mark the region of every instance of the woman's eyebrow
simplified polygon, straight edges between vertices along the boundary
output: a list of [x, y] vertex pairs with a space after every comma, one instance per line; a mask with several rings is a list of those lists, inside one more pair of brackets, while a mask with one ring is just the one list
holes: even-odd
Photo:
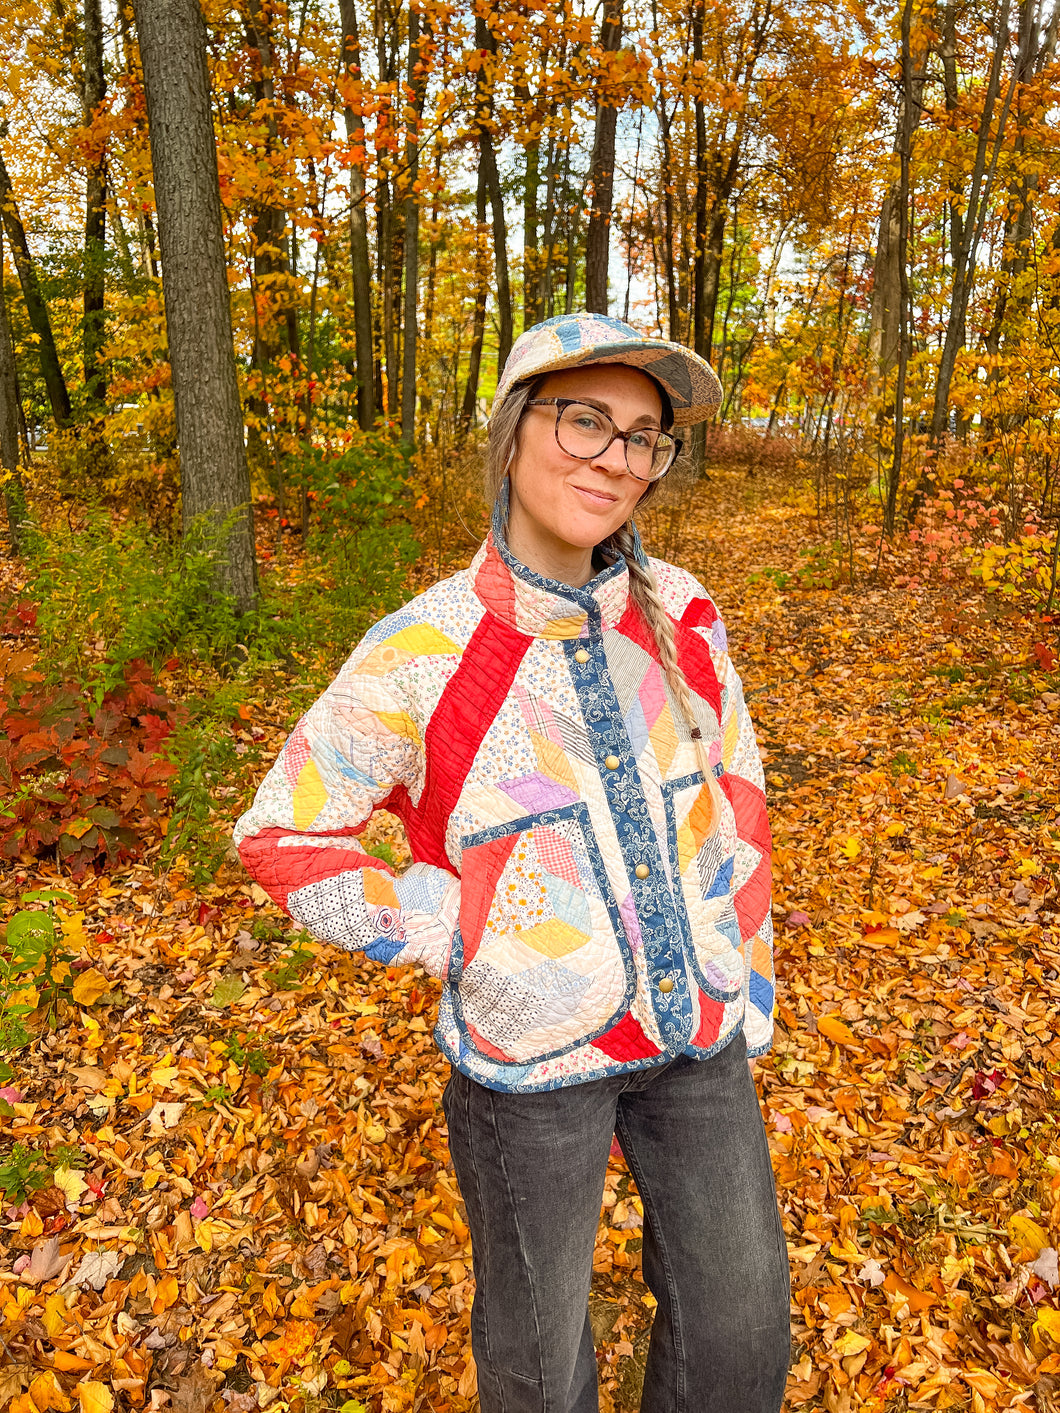
[[[604, 412], [614, 420], [614, 414], [611, 407], [604, 401], [587, 396], [580, 396], [576, 401]], [[640, 424], [655, 426], [659, 425], [659, 419], [645, 412], [634, 419], [633, 426]]]

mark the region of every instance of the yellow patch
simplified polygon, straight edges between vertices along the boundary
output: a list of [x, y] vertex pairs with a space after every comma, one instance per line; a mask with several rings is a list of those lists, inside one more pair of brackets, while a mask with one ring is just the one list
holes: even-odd
[[295, 828], [301, 830], [309, 828], [327, 802], [328, 794], [314, 761], [310, 758], [302, 768], [293, 795], [293, 812]]
[[392, 733], [409, 739], [414, 745], [419, 746], [421, 742], [418, 726], [408, 713], [402, 712], [389, 712], [379, 711], [374, 714]]
[[446, 635], [435, 628], [425, 625], [415, 625], [401, 630], [386, 640], [387, 644], [415, 655], [455, 654], [459, 652], [457, 645]]
[[683, 875], [687, 866], [695, 857], [698, 852], [696, 841], [692, 829], [684, 822], [677, 830], [678, 872]]
[[577, 783], [565, 754], [563, 748], [539, 733], [532, 733], [532, 738], [539, 767], [543, 774], [577, 792]]
[[550, 620], [544, 627], [541, 634], [543, 638], [553, 640], [567, 640], [579, 637], [587, 620], [587, 615], [583, 613], [578, 615]]
[[367, 867], [361, 870], [361, 875], [365, 900], [371, 906], [383, 906], [398, 909], [400, 905], [390, 877], [377, 868]]
[[668, 703], [662, 708], [648, 735], [662, 776], [666, 777], [678, 745], [678, 740], [670, 707]]
[[700, 789], [686, 821], [695, 839], [695, 847], [697, 853], [710, 834], [714, 818], [712, 795], [709, 785], [704, 785]]
[[722, 762], [727, 770], [734, 756], [739, 734], [739, 724], [736, 712], [732, 712], [726, 725], [722, 743]]
[[519, 942], [553, 959], [557, 959], [570, 953], [585, 945], [589, 940], [588, 935], [560, 919], [552, 919], [519, 933]]
[[752, 968], [761, 975], [767, 977], [772, 976], [772, 950], [768, 944], [756, 937], [752, 950]]

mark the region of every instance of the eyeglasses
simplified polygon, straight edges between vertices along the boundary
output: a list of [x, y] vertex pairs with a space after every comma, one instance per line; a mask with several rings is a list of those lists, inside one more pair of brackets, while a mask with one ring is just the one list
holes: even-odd
[[635, 428], [629, 431], [621, 431], [608, 414], [596, 407], [567, 398], [529, 399], [527, 406], [556, 406], [555, 438], [561, 450], [575, 459], [590, 460], [602, 456], [616, 439], [623, 441], [627, 469], [635, 478], [647, 482], [658, 480], [669, 470], [680, 451], [682, 444], [680, 440], [654, 426]]

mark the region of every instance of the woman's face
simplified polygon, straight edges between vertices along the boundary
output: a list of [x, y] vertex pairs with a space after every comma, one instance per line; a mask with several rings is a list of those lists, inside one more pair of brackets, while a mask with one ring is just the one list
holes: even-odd
[[[513, 553], [533, 570], [577, 586], [592, 578], [592, 549], [627, 521], [649, 486], [627, 472], [624, 443], [617, 439], [604, 451], [586, 462], [566, 454], [555, 440], [556, 408], [528, 406], [518, 428], [515, 459], [509, 472], [510, 484], [508, 542]], [[626, 365], [594, 365], [548, 374], [534, 394], [535, 398], [573, 398], [606, 411], [620, 430], [661, 425], [662, 399], [652, 378]]]

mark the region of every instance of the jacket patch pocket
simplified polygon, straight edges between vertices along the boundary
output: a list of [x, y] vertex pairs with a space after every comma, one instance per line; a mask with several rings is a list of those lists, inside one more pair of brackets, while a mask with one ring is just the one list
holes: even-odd
[[460, 934], [463, 958], [453, 976], [466, 1043], [488, 1056], [508, 1062], [528, 1063], [565, 1051], [605, 1031], [629, 1006], [636, 982], [617, 908], [582, 801], [463, 837], [462, 846]]
[[683, 904], [695, 978], [707, 996], [717, 1000], [731, 1000], [741, 991], [745, 977], [741, 937], [734, 901], [734, 857], [737, 841], [734, 813], [728, 799], [719, 792], [721, 814], [717, 829], [711, 832], [713, 817], [710, 790], [698, 773], [663, 785], [671, 858], [676, 860], [681, 885], [675, 891], [679, 907]]

